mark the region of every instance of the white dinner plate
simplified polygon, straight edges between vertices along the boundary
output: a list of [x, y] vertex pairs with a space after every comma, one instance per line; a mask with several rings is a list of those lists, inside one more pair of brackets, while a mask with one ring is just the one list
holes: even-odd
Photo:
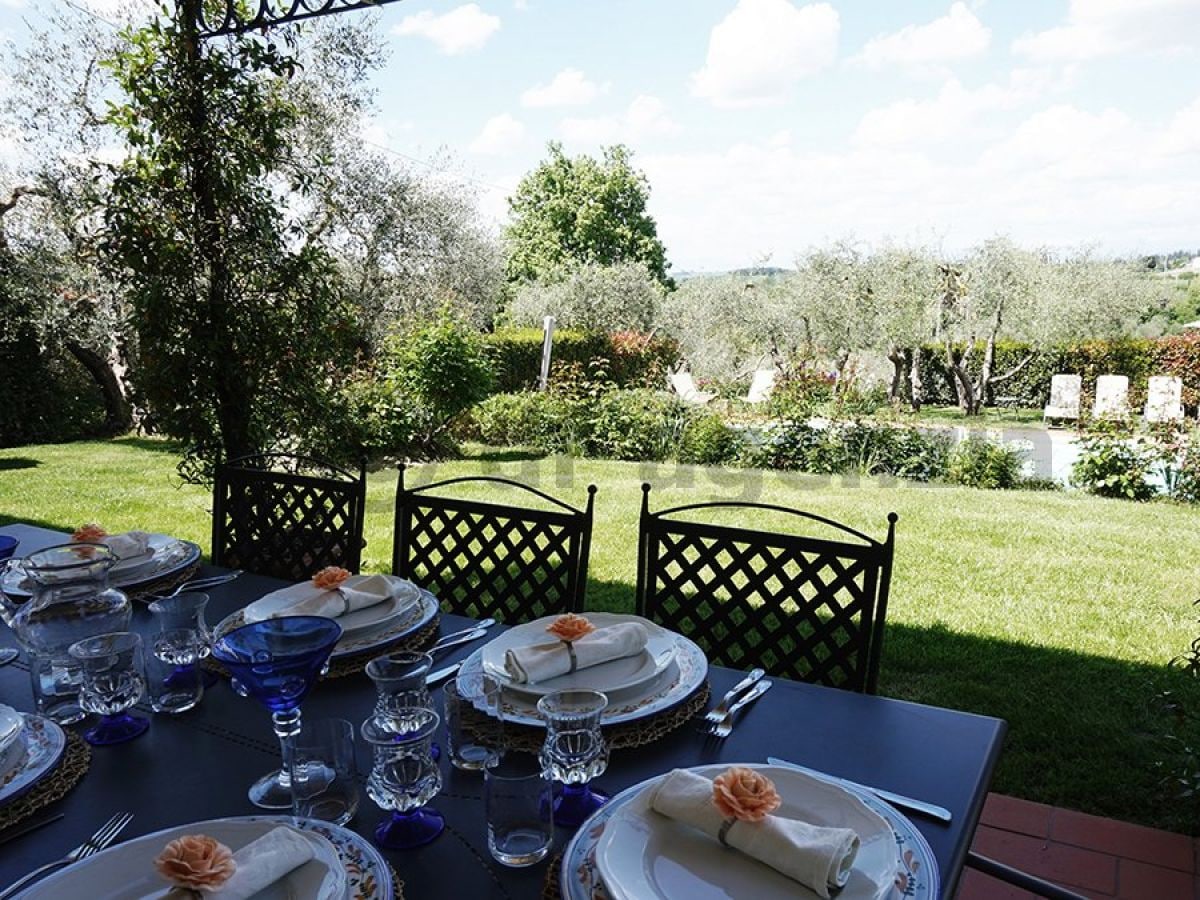
[[[109, 571], [110, 585], [120, 588], [135, 588], [177, 575], [199, 561], [201, 551], [199, 546], [191, 542], [160, 534], [150, 534], [149, 538], [150, 554], [116, 562]], [[27, 575], [19, 563], [8, 570], [0, 580], [0, 588], [11, 595], [23, 597], [30, 595]]]
[[[650, 806], [651, 791], [659, 779], [648, 782], [612, 816], [596, 846], [596, 866], [612, 900], [667, 900], [674, 897], [690, 900], [724, 900], [731, 897], [752, 897], [757, 900], [816, 900], [818, 894], [772, 868], [738, 851], [728, 852], [711, 837], [654, 811]], [[850, 828], [858, 834], [861, 844], [848, 881], [837, 900], [881, 900], [891, 893], [896, 874], [896, 837], [886, 822], [853, 794], [837, 786], [787, 768], [750, 765], [773, 780], [783, 802], [775, 814], [821, 826]], [[690, 770], [712, 779], [730, 767], [724, 763]]]
[[21, 763], [24, 752], [24, 742], [22, 738], [22, 733], [24, 726], [24, 720], [21, 714], [11, 707], [0, 704], [0, 782], [13, 769]]
[[159, 900], [169, 887], [154, 869], [153, 860], [170, 840], [189, 834], [205, 834], [229, 846], [234, 852], [279, 826], [293, 826], [312, 842], [317, 856], [254, 896], [256, 900], [338, 900], [349, 898], [368, 900], [391, 900], [391, 876], [383, 859], [364, 839], [344, 829], [321, 822], [282, 816], [265, 816], [211, 820], [183, 825], [126, 841], [58, 872], [18, 896], [23, 898], [49, 900], [65, 897], [86, 897], [90, 900]]
[[538, 697], [561, 690], [593, 690], [612, 694], [633, 689], [656, 679], [665, 671], [674, 658], [676, 650], [675, 634], [639, 616], [598, 612], [588, 612], [586, 617], [598, 628], [635, 621], [644, 626], [648, 634], [647, 644], [641, 653], [586, 668], [535, 684], [519, 683], [512, 680], [505, 670], [505, 655], [508, 650], [528, 645], [553, 642], [554, 638], [545, 630], [559, 617], [550, 616], [517, 626], [501, 634], [482, 648], [482, 664], [485, 671], [498, 679], [506, 689]]
[[19, 739], [23, 743], [22, 754], [13, 756], [15, 764], [0, 776], [0, 806], [24, 793], [56, 768], [66, 747], [66, 735], [62, 728], [49, 719], [38, 715], [25, 713], [21, 715], [23, 723]]

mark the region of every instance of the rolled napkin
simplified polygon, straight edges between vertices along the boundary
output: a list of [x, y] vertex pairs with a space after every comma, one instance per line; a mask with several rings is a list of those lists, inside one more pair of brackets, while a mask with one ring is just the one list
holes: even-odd
[[316, 855], [312, 843], [295, 830], [279, 826], [231, 855], [228, 847], [205, 835], [188, 835], [171, 841], [155, 860], [155, 867], [160, 875], [176, 886], [164, 896], [172, 899], [183, 892], [198, 891], [211, 900], [246, 900], [306, 863]]
[[507, 674], [514, 682], [533, 684], [572, 672], [572, 652], [575, 659], [574, 671], [640, 653], [646, 646], [648, 634], [644, 626], [636, 622], [627, 622], [596, 629], [573, 641], [569, 649], [566, 642], [560, 639], [506, 650], [504, 666]]
[[109, 534], [93, 522], [80, 527], [72, 536], [72, 542], [84, 542], [97, 543], [107, 546], [119, 560], [132, 559], [146, 555], [149, 551], [149, 534], [143, 531], [133, 530], [123, 533]]
[[[651, 808], [670, 818], [699, 830], [716, 840], [720, 840], [723, 829], [725, 844], [773, 868], [816, 892], [821, 898], [830, 898], [830, 890], [843, 887], [848, 880], [859, 845], [859, 838], [852, 829], [816, 826], [802, 821], [764, 813], [758, 822], [736, 819], [720, 808], [714, 800], [714, 781], [690, 771], [676, 769], [660, 780], [651, 797]], [[737, 790], [735, 785], [733, 802], [737, 802]], [[752, 806], [755, 798], [749, 798], [747, 805]]]
[[244, 620], [247, 624], [284, 616], [308, 615], [335, 618], [394, 599], [416, 602], [421, 594], [415, 584], [392, 575], [371, 575], [350, 575], [334, 587], [320, 586], [311, 580], [275, 591], [248, 605], [244, 610]]

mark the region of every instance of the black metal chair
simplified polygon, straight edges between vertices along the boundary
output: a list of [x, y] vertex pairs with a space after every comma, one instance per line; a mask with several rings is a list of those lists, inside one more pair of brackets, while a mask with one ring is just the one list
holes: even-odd
[[[586, 509], [580, 510], [529, 486], [504, 478], [489, 476], [458, 477], [407, 490], [404, 483], [405, 467], [400, 466], [397, 490], [392, 571], [434, 592], [446, 611], [478, 618], [492, 617], [512, 625], [544, 616], [582, 610], [591, 537], [595, 485], [589, 485]], [[455, 485], [495, 484], [536, 496], [557, 508], [548, 510], [439, 496], [435, 491]]]
[[354, 474], [315, 459], [274, 453], [242, 457], [217, 466], [213, 499], [212, 563], [291, 581], [305, 580], [325, 566], [339, 566], [356, 573], [361, 566], [366, 488], [365, 464]]
[[[852, 529], [816, 515], [772, 505], [744, 502], [718, 502], [691, 504], [651, 513], [649, 507], [650, 484], [644, 484], [639, 541], [637, 607], [639, 614], [692, 638], [706, 651], [711, 662], [735, 668], [760, 666], [775, 675], [868, 693], [876, 691], [893, 556], [896, 513], [889, 514], [887, 539], [882, 543]], [[781, 513], [841, 530], [856, 541], [827, 540], [698, 522], [695, 514], [729, 508]], [[672, 518], [689, 512], [688, 519]]]

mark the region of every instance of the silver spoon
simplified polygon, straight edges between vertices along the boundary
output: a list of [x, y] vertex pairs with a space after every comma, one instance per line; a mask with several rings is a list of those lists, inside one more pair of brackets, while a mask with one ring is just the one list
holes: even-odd
[[3, 666], [13, 662], [19, 658], [19, 650], [12, 648], [4, 648], [0, 650], [0, 666]]

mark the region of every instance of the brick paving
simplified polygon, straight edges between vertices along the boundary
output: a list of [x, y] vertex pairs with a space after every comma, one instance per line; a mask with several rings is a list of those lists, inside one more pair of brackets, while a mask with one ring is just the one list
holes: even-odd
[[[1090, 898], [1128, 900], [1200, 900], [1200, 839], [996, 794], [989, 794], [973, 846], [977, 852], [1063, 886]], [[957, 900], [1030, 900], [1035, 896], [975, 871], [966, 869]]]

